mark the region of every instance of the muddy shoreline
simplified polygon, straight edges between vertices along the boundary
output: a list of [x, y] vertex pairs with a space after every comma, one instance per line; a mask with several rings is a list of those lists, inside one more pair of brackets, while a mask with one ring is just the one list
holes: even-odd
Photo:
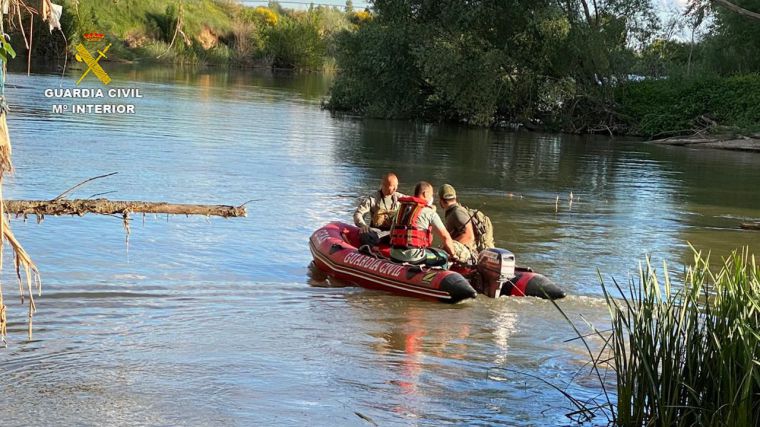
[[665, 145], [682, 146], [693, 148], [716, 149], [760, 153], [760, 134], [754, 134], [750, 136], [724, 135], [687, 136], [674, 137], [651, 141], [652, 143]]

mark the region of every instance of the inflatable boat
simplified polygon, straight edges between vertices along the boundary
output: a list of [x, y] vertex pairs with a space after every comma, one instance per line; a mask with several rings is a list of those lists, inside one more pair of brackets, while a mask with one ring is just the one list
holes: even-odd
[[330, 278], [371, 289], [376, 289], [413, 297], [452, 303], [474, 298], [480, 293], [494, 298], [502, 296], [531, 296], [554, 299], [565, 297], [565, 293], [548, 278], [527, 268], [516, 267], [514, 255], [507, 250], [494, 248], [482, 251], [475, 265], [454, 264], [449, 270], [395, 262], [389, 258], [389, 247], [376, 248], [360, 247], [359, 227], [339, 222], [332, 222], [315, 231], [310, 238], [310, 248], [313, 258], [312, 268], [320, 271]]

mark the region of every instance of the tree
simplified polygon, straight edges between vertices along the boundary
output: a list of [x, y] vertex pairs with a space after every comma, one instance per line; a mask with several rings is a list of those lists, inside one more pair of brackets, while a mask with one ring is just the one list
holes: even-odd
[[691, 16], [698, 18], [710, 14], [713, 19], [707, 36], [702, 43], [705, 50], [705, 66], [710, 70], [723, 75], [727, 75], [760, 72], [760, 56], [756, 55], [760, 48], [760, 14], [753, 11], [760, 11], [760, 0], [737, 0], [730, 2], [723, 0], [694, 0], [689, 5], [686, 12]]
[[754, 12], [728, 0], [693, 0], [689, 2], [688, 11], [689, 13], [698, 11], [702, 11], [699, 13], [704, 13], [705, 10], [709, 9], [715, 5], [719, 5], [733, 12], [743, 16], [757, 20], [760, 20], [760, 13]]
[[582, 0], [554, 1], [530, 0], [463, 2], [459, 0], [375, 0], [373, 4], [373, 20], [352, 33], [343, 34], [338, 45], [337, 61], [339, 72], [332, 88], [328, 107], [334, 110], [348, 110], [378, 117], [413, 117], [487, 125], [503, 122], [528, 124], [557, 122], [558, 116], [564, 114], [566, 104], [580, 95], [587, 99], [600, 98], [602, 104], [610, 103], [609, 83], [626, 79], [630, 71], [634, 49], [650, 40], [657, 25], [657, 16], [649, 0], [597, 0], [592, 3]]

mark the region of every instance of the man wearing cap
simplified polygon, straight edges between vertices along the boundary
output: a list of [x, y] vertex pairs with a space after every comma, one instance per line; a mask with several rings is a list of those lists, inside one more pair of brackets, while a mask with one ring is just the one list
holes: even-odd
[[444, 223], [453, 240], [454, 255], [464, 262], [476, 260], [477, 253], [474, 230], [472, 220], [468, 210], [458, 203], [455, 188], [449, 184], [444, 184], [439, 189], [438, 193], [439, 201], [439, 205], [444, 211]]
[[[360, 236], [361, 244], [373, 246], [379, 244], [382, 238], [387, 238], [389, 233], [394, 216], [399, 207], [399, 199], [405, 196], [397, 191], [398, 185], [398, 178], [393, 172], [389, 172], [383, 176], [380, 189], [367, 196], [362, 199], [357, 207], [353, 216], [354, 222], [356, 226], [361, 227]], [[370, 224], [365, 223], [365, 215], [370, 213]]]

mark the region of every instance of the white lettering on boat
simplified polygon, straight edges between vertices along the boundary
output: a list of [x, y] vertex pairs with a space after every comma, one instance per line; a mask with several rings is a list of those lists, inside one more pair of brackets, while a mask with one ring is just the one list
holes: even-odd
[[314, 237], [318, 244], [321, 244], [331, 236], [327, 230], [320, 230], [315, 233]]
[[348, 265], [359, 267], [377, 273], [394, 277], [399, 277], [403, 271], [404, 267], [387, 261], [366, 256], [356, 252], [351, 252], [344, 257], [344, 263]]

